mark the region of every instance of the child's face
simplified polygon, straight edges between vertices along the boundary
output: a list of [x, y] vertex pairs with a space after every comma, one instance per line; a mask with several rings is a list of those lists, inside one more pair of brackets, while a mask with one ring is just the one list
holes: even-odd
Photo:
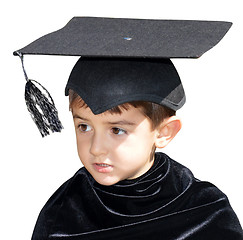
[[111, 185], [125, 179], [131, 179], [139, 177], [151, 167], [154, 159], [151, 153], [154, 145], [157, 133], [157, 130], [152, 131], [150, 120], [144, 116], [138, 108], [131, 107], [120, 114], [113, 114], [106, 112], [102, 114], [94, 115], [89, 108], [80, 108], [75, 105], [72, 109], [76, 133], [78, 153], [81, 161], [85, 167], [97, 182], [103, 185]]

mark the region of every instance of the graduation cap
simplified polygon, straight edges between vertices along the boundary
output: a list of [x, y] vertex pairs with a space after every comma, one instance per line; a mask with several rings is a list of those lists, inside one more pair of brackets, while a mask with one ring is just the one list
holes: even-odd
[[[120, 104], [133, 101], [148, 101], [163, 105], [177, 111], [185, 102], [185, 94], [179, 76], [170, 58], [197, 58], [217, 44], [231, 27], [232, 23], [219, 21], [172, 20], [128, 19], [121, 18], [73, 17], [64, 28], [46, 35], [40, 38], [23, 48], [14, 52], [14, 55], [18, 55], [21, 59], [25, 76], [27, 81], [25, 95], [26, 103], [32, 117], [43, 136], [56, 131], [61, 131], [62, 125], [58, 118], [57, 111], [50, 95], [47, 90], [36, 81], [28, 79], [23, 63], [23, 56], [27, 54], [46, 55], [81, 56], [72, 71], [65, 89], [65, 96], [70, 89], [74, 90], [87, 104], [94, 114], [98, 114]], [[36, 85], [42, 86], [42, 91]]]

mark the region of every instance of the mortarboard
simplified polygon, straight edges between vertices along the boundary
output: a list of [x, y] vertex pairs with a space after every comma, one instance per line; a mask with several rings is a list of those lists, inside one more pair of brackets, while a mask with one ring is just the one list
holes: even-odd
[[[14, 55], [20, 56], [23, 65], [23, 56], [27, 54], [46, 55], [81, 56], [71, 72], [64, 94], [68, 96], [68, 89], [76, 91], [94, 113], [98, 114], [122, 103], [134, 101], [148, 101], [163, 105], [177, 111], [185, 102], [185, 94], [177, 71], [170, 59], [175, 58], [197, 58], [217, 44], [231, 27], [232, 23], [219, 21], [172, 20], [127, 19], [121, 18], [79, 17], [73, 17], [64, 28], [44, 36], [40, 38], [23, 48], [14, 52]], [[26, 103], [32, 117], [43, 136], [62, 129], [53, 100], [46, 89], [37, 82], [28, 78], [23, 66], [24, 73], [27, 81], [25, 95]], [[40, 89], [34, 83], [41, 86], [47, 94], [42, 94]]]

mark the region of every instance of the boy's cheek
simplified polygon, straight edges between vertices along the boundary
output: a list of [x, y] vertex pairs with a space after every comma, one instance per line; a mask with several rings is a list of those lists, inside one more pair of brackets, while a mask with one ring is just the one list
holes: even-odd
[[89, 148], [87, 142], [83, 141], [81, 141], [77, 139], [77, 148], [78, 154], [80, 158], [86, 156], [89, 150]]

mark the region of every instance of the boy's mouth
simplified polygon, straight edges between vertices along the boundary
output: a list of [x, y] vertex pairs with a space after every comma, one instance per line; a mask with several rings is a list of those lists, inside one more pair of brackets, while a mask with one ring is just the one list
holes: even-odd
[[109, 167], [111, 165], [101, 163], [101, 164], [96, 163], [96, 165], [103, 167]]
[[108, 164], [102, 163], [96, 163], [93, 165], [96, 171], [103, 173], [107, 173], [112, 171], [113, 167], [113, 166]]

